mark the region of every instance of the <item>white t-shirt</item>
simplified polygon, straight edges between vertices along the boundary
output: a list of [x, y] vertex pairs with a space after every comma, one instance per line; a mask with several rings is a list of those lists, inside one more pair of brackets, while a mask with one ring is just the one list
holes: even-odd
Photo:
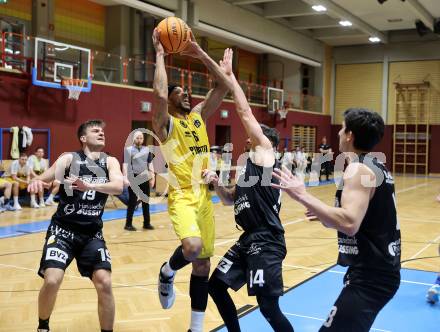
[[296, 154], [296, 160], [300, 162], [304, 161], [306, 160], [305, 155], [306, 154], [301, 151], [297, 151]]
[[33, 156], [30, 156], [27, 163], [30, 170], [33, 170], [37, 172], [42, 172], [48, 169], [48, 160], [43, 158], [40, 161], [35, 155], [31, 155]]
[[23, 167], [19, 164], [19, 160], [14, 160], [11, 164], [9, 171], [5, 172], [4, 177], [11, 177], [11, 175], [16, 175], [17, 177], [26, 178], [30, 173], [30, 169], [28, 165], [26, 163]]

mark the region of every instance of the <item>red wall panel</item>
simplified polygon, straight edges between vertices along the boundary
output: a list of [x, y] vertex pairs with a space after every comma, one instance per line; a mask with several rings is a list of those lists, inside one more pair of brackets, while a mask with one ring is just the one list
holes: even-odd
[[[0, 94], [1, 127], [21, 126], [25, 125], [32, 128], [50, 128], [52, 137], [50, 158], [54, 161], [62, 152], [80, 149], [76, 136], [77, 127], [84, 121], [97, 118], [102, 119], [107, 123], [106, 130], [106, 151], [121, 160], [123, 147], [131, 129], [132, 120], [151, 121], [152, 113], [140, 113], [141, 101], [148, 101], [153, 102], [154, 98], [150, 91], [93, 84], [92, 93], [83, 93], [78, 102], [67, 101], [67, 91], [32, 86], [29, 91], [31, 107], [27, 108], [27, 87], [17, 81], [8, 81], [8, 84], [3, 84]], [[280, 121], [278, 116], [269, 115], [264, 108], [253, 107], [253, 111], [258, 121], [270, 126], [274, 126], [279, 130], [281, 138], [291, 138], [291, 127], [296, 124], [308, 125], [317, 127], [317, 143], [324, 136], [331, 137], [330, 117], [321, 115], [297, 112], [289, 112], [286, 120]], [[224, 102], [220, 108], [229, 110], [229, 118], [221, 119], [220, 112], [216, 112], [207, 122], [208, 133], [211, 144], [215, 145], [215, 125], [227, 125], [231, 127], [231, 138], [234, 145], [233, 156], [234, 160], [243, 152], [247, 135], [241, 124], [232, 102]], [[9, 153], [10, 147], [10, 134], [4, 134], [4, 140], [3, 159], [10, 159]], [[36, 145], [46, 146], [44, 134], [39, 137], [28, 152], [32, 153]], [[202, 100], [193, 97], [193, 106]], [[285, 146], [281, 145], [280, 150]]]

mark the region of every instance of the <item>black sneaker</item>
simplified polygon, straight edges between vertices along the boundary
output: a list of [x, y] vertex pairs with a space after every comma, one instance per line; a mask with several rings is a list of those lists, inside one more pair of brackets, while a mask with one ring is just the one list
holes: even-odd
[[143, 227], [143, 229], [150, 230], [154, 230], [155, 228], [150, 224], [144, 224]]
[[134, 231], [138, 230], [133, 226], [131, 225], [127, 225], [123, 228], [126, 230], [130, 231]]

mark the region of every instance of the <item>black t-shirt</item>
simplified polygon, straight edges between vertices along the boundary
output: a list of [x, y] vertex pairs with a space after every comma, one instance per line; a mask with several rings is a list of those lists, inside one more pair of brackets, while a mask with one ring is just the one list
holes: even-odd
[[234, 204], [235, 222], [246, 232], [256, 232], [266, 230], [270, 230], [275, 233], [279, 233], [283, 234], [284, 232], [279, 216], [279, 212], [281, 207], [281, 194], [280, 190], [271, 187], [270, 182], [279, 183], [276, 179], [272, 178], [273, 167], [266, 168], [256, 165], [248, 157], [246, 165], [241, 171], [235, 189]]
[[[101, 218], [108, 195], [106, 194], [91, 190], [84, 192], [76, 190], [66, 190], [62, 183], [60, 186], [60, 201], [57, 210], [52, 218], [53, 222], [63, 228], [85, 234], [94, 234], [98, 231], [102, 230], [103, 223]], [[96, 184], [109, 182], [109, 176], [107, 166], [107, 155], [102, 152], [97, 160], [90, 160], [82, 150], [73, 154], [71, 165], [65, 172], [65, 177], [72, 175], [76, 176], [87, 182]]]
[[[376, 174], [376, 185], [375, 192], [369, 203], [367, 211], [359, 230], [352, 238], [338, 231], [338, 245], [339, 249], [338, 264], [356, 269], [368, 271], [378, 271], [392, 273], [400, 271], [401, 243], [400, 226], [397, 219], [395, 202], [394, 181], [390, 173], [383, 164], [376, 159], [369, 156], [360, 155], [359, 161], [371, 169]], [[341, 204], [342, 190], [343, 183], [341, 182], [340, 186], [336, 193], [335, 205], [340, 208]]]

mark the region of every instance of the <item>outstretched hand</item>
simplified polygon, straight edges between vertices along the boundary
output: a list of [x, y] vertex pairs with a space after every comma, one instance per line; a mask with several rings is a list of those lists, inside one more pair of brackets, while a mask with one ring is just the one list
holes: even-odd
[[87, 182], [85, 182], [79, 178], [78, 177], [70, 176], [66, 178], [65, 177], [64, 184], [66, 184], [71, 188], [75, 190], [82, 191], [82, 192], [86, 191], [91, 190], [93, 189], [91, 185]]
[[161, 30], [157, 28], [155, 28], [152, 35], [153, 45], [156, 51], [156, 54], [159, 54], [166, 55], [166, 53], [163, 46], [160, 41], [160, 34]]
[[221, 68], [227, 76], [229, 76], [233, 74], [232, 68], [233, 50], [229, 48], [228, 48], [226, 49], [225, 49], [223, 58], [224, 59], [220, 60], [219, 64]]
[[271, 183], [272, 188], [280, 189], [286, 192], [292, 199], [298, 200], [302, 195], [306, 194], [306, 191], [304, 183], [302, 179], [295, 176], [291, 172], [286, 166], [282, 166], [282, 170], [275, 168], [272, 175], [281, 182], [279, 184]]
[[197, 42], [194, 36], [192, 31], [190, 31], [190, 39], [187, 43], [185, 49], [179, 54], [196, 58], [200, 58], [203, 53], [203, 51]]

